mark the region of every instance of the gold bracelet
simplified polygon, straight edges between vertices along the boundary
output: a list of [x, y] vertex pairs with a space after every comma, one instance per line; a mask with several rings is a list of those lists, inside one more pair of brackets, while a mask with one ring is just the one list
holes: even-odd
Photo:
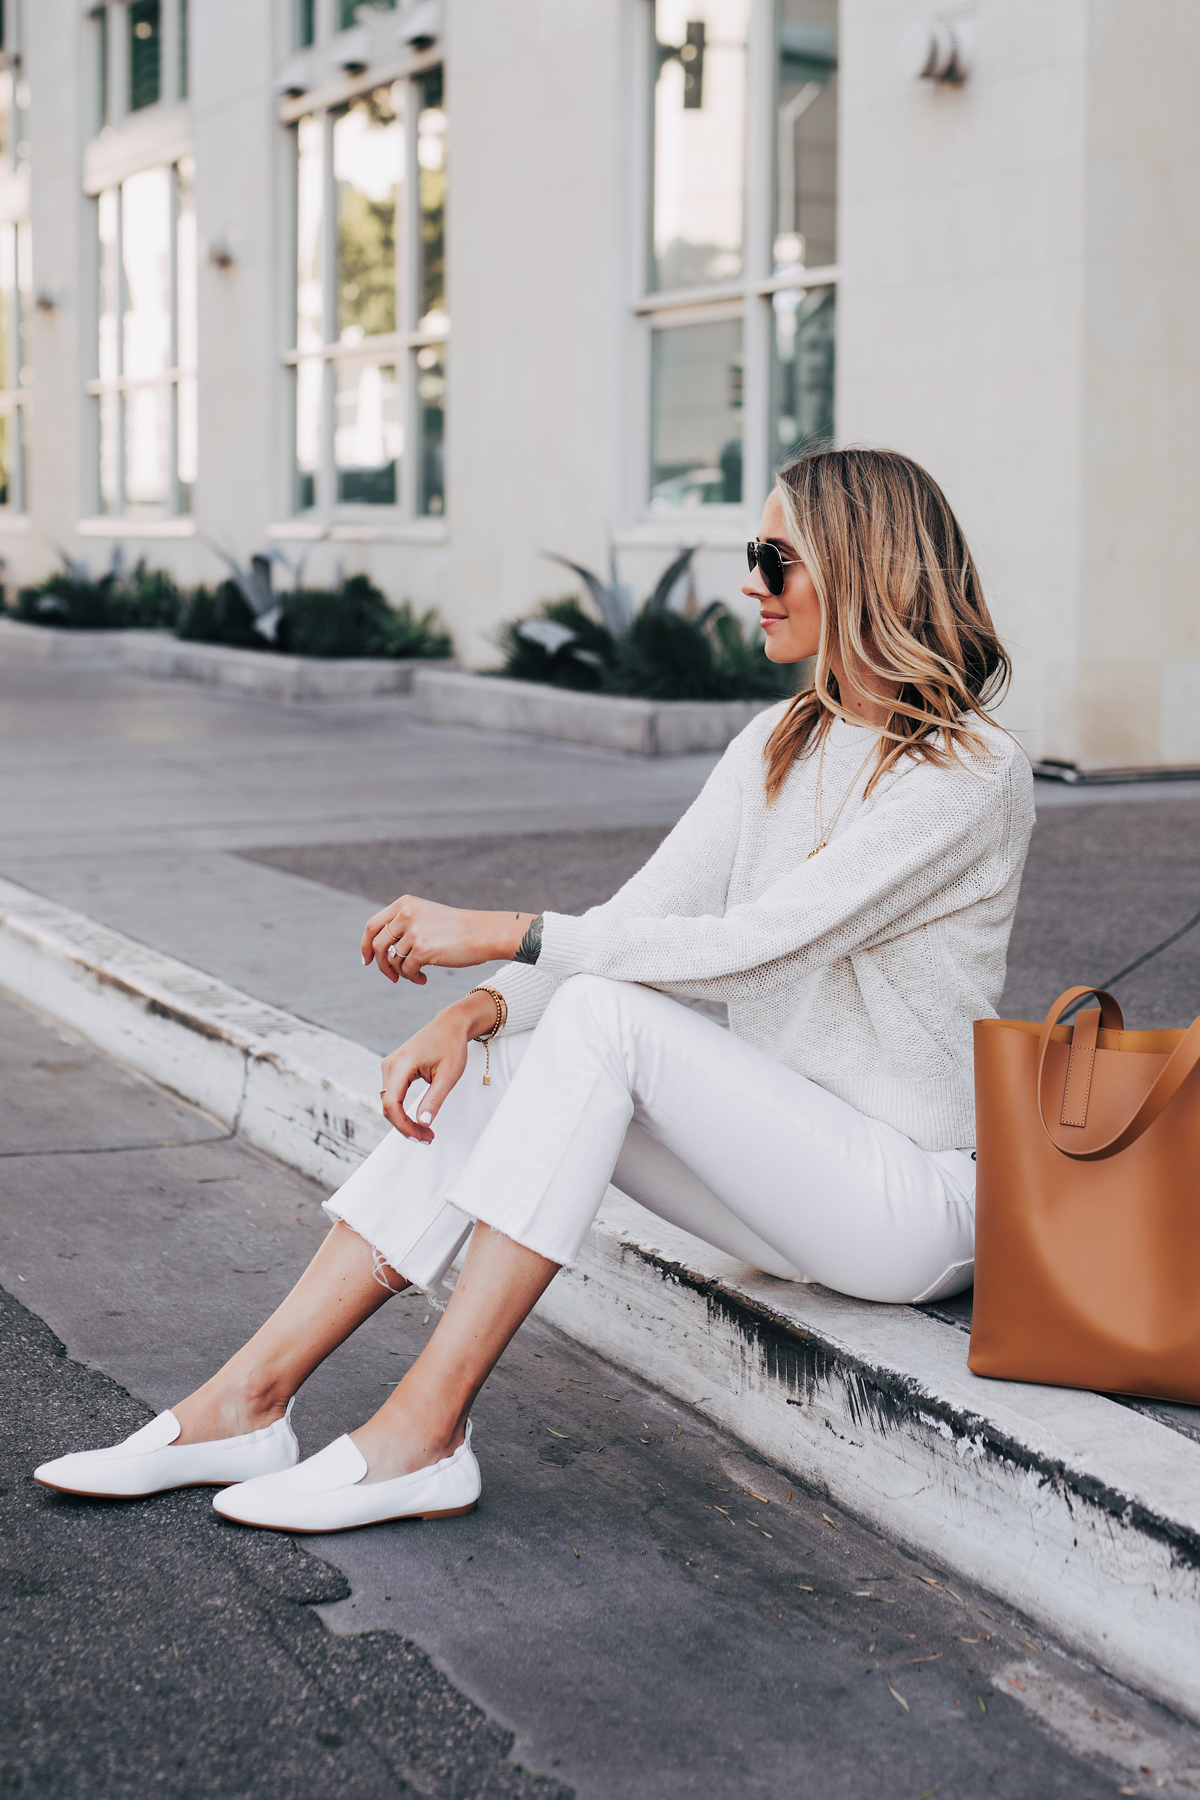
[[489, 986], [483, 985], [470, 990], [471, 993], [486, 993], [492, 999], [496, 1009], [496, 1019], [489, 1031], [478, 1035], [474, 1041], [483, 1043], [485, 1047], [485, 1072], [483, 1080], [484, 1087], [490, 1085], [490, 1042], [503, 1028], [507, 1022], [508, 1011], [506, 999], [499, 991]]

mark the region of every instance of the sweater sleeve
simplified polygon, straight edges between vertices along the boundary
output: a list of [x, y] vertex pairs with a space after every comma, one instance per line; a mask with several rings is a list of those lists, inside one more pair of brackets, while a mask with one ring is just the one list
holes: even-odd
[[796, 866], [753, 900], [722, 913], [707, 906], [702, 915], [636, 916], [611, 904], [577, 918], [545, 914], [539, 972], [561, 979], [578, 972], [664, 987], [688, 996], [729, 1000], [760, 998], [789, 987], [844, 957], [917, 928], [999, 890], [1007, 879], [1008, 814], [1012, 803], [1010, 762], [1000, 771], [912, 764], [817, 855]]
[[[669, 918], [723, 913], [738, 839], [741, 807], [740, 757], [734, 744], [715, 768], [696, 800], [641, 869], [609, 900], [585, 917]], [[505, 1032], [526, 1031], [536, 1025], [557, 988], [572, 970], [551, 970], [543, 953], [536, 965], [510, 963], [502, 966], [488, 983], [503, 994], [509, 1008]], [[579, 923], [565, 915], [545, 914], [572, 923]]]

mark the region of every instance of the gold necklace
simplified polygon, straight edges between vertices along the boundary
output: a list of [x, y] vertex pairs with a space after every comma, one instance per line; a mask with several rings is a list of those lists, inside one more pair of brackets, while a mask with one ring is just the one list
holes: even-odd
[[874, 744], [870, 747], [851, 780], [827, 829], [823, 822], [823, 765], [825, 748], [829, 730], [822, 735], [815, 795], [814, 845], [805, 860], [810, 860], [826, 847], [846, 804], [870, 758], [878, 747]]

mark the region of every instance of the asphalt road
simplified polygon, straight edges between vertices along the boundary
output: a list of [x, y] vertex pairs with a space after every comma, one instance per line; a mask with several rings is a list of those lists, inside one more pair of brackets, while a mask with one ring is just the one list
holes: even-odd
[[[439, 1796], [579, 1795], [587, 1800], [660, 1800], [661, 1796], [1044, 1800], [1161, 1791], [1127, 1762], [1128, 1732], [1139, 1730], [1200, 1770], [1199, 1736], [1060, 1651], [1012, 1611], [871, 1532], [662, 1395], [531, 1321], [505, 1356], [475, 1409], [484, 1501], [468, 1520], [382, 1527], [294, 1544], [217, 1521], [202, 1490], [122, 1504], [71, 1500], [37, 1488], [30, 1471], [41, 1458], [118, 1438], [195, 1384], [252, 1328], [304, 1265], [324, 1228], [318, 1188], [232, 1139], [204, 1116], [108, 1064], [28, 1013], [0, 1001], [0, 1283], [0, 1351], [7, 1423], [0, 1448], [0, 1795], [81, 1796]], [[301, 1443], [308, 1454], [367, 1414], [423, 1344], [437, 1314], [421, 1294], [392, 1301], [312, 1379], [296, 1408]], [[1037, 1697], [1068, 1692], [1074, 1726], [1064, 1741], [1059, 1713]]]

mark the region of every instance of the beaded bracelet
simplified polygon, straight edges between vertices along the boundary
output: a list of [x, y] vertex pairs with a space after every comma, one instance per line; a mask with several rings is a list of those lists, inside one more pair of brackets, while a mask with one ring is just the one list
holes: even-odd
[[497, 989], [482, 984], [470, 991], [488, 994], [495, 1004], [496, 1010], [495, 1022], [489, 1031], [478, 1036], [475, 1040], [485, 1046], [485, 1072], [483, 1080], [483, 1086], [491, 1085], [490, 1076], [490, 1042], [503, 1028], [507, 1021], [508, 1010], [505, 998]]

